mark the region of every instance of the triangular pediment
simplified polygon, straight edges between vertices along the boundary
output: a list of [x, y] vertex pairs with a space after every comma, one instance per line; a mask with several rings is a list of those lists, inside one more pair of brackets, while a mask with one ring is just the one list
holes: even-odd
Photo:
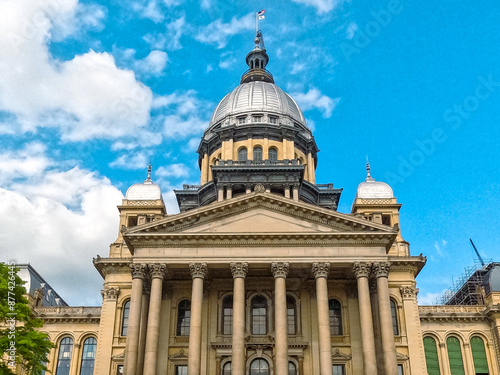
[[218, 233], [237, 234], [253, 234], [288, 233], [292, 234], [323, 233], [379, 233], [393, 234], [397, 232], [394, 228], [372, 222], [360, 217], [350, 214], [345, 214], [312, 205], [269, 193], [254, 193], [227, 200], [218, 202], [183, 213], [166, 217], [160, 220], [140, 226], [130, 228], [124, 233], [124, 237], [132, 237], [137, 235], [198, 234]]

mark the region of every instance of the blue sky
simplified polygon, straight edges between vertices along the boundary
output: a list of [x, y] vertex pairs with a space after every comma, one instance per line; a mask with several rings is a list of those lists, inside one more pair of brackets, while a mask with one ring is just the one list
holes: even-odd
[[377, 1], [303, 0], [248, 2], [241, 1], [183, 0], [79, 1], [75, 0], [4, 0], [0, 2], [0, 244], [2, 259], [30, 262], [70, 304], [100, 304], [101, 281], [90, 260], [96, 253], [106, 257], [109, 243], [115, 240], [118, 229], [116, 206], [129, 185], [145, 179], [147, 163], [153, 162], [153, 179], [161, 185], [169, 213], [177, 212], [172, 190], [184, 183], [199, 183], [196, 147], [217, 102], [237, 85], [246, 67], [243, 59], [253, 46], [255, 10], [266, 9], [266, 18], [261, 24], [275, 82], [298, 101], [320, 147], [317, 181], [343, 188], [339, 212], [349, 212], [358, 185], [365, 177], [365, 159], [368, 154], [374, 178], [391, 184], [400, 203], [402, 236], [411, 243], [412, 255], [426, 254], [428, 262], [418, 279], [420, 303], [432, 303], [475, 258], [468, 239], [472, 238], [484, 257], [499, 260], [500, 186], [498, 149], [500, 113], [500, 4], [496, 1]]

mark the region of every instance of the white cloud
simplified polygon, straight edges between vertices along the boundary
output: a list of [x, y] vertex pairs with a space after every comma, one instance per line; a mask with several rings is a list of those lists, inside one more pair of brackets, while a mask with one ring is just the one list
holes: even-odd
[[[78, 12], [78, 3], [74, 0], [60, 0], [56, 2], [34, 2], [26, 0], [5, 0], [0, 15], [0, 68], [5, 74], [0, 75], [0, 110], [14, 114], [22, 131], [33, 131], [40, 126], [60, 128], [63, 139], [73, 141], [94, 138], [114, 138], [129, 134], [146, 125], [148, 121], [152, 95], [151, 90], [136, 80], [133, 72], [117, 68], [113, 57], [106, 53], [97, 53], [92, 51], [63, 62], [55, 60], [47, 49], [54, 30], [64, 30], [63, 24], [76, 20]], [[84, 23], [96, 24], [102, 16], [89, 17]]]
[[156, 76], [160, 75], [164, 70], [166, 66], [168, 61], [168, 54], [162, 51], [155, 50], [150, 52], [148, 56], [145, 58], [136, 62], [136, 65], [139, 70], [145, 74], [149, 75]]
[[171, 22], [166, 25], [165, 32], [152, 34], [152, 33], [146, 34], [143, 38], [152, 48], [159, 49], [165, 49], [169, 51], [173, 51], [178, 50], [182, 48], [180, 41], [181, 37], [187, 32], [190, 32], [191, 28], [187, 23], [186, 25], [185, 16], [177, 18]]
[[145, 169], [149, 162], [149, 156], [144, 153], [136, 153], [130, 154], [120, 156], [115, 160], [108, 165], [113, 168], [130, 169]]
[[164, 178], [167, 177], [176, 177], [174, 178], [188, 177], [190, 173], [189, 169], [186, 165], [182, 163], [177, 163], [179, 164], [173, 164], [166, 166], [162, 166], [157, 169], [155, 173], [156, 176]]
[[339, 0], [291, 0], [297, 3], [301, 3], [307, 5], [307, 6], [311, 6], [316, 8], [318, 14], [326, 13], [331, 11], [332, 10], [339, 4]]
[[155, 0], [151, 0], [144, 3], [137, 2], [133, 2], [131, 5], [133, 10], [138, 13], [141, 17], [149, 19], [156, 23], [162, 22], [164, 19], [164, 15], [158, 3], [159, 2]]
[[33, 178], [39, 176], [49, 167], [55, 163], [45, 156], [46, 147], [40, 143], [35, 142], [30, 144], [25, 145], [24, 149], [13, 151], [8, 150], [0, 154], [0, 185], [5, 186], [9, 185], [13, 180], [20, 179]]
[[195, 38], [199, 41], [206, 44], [212, 44], [217, 45], [219, 49], [225, 47], [230, 36], [234, 35], [246, 30], [252, 30], [255, 26], [255, 15], [251, 13], [239, 18], [233, 17], [229, 23], [224, 23], [219, 19], [200, 29]]
[[307, 110], [317, 109], [321, 111], [324, 118], [329, 118], [336, 106], [340, 100], [340, 98], [331, 98], [323, 94], [316, 88], [311, 88], [308, 92], [304, 93], [294, 93], [290, 95], [296, 100], [300, 107], [304, 111], [309, 111]]
[[352, 40], [355, 35], [356, 32], [358, 28], [358, 26], [356, 23], [352, 22], [348, 25], [348, 26], [346, 30], [346, 35], [347, 39]]
[[419, 294], [418, 297], [418, 304], [421, 305], [432, 305], [436, 304], [436, 301], [440, 300], [441, 296], [442, 298], [442, 293], [427, 293], [424, 295]]

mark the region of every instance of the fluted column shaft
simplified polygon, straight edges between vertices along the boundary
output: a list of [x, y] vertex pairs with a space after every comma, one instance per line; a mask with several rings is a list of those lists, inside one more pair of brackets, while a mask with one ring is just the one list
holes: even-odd
[[233, 375], [245, 375], [245, 364], [246, 360], [245, 341], [245, 278], [248, 271], [248, 263], [231, 263], [230, 266], [234, 281], [233, 292], [233, 309], [232, 344], [232, 356], [231, 371]]
[[142, 264], [131, 264], [132, 278], [132, 288], [127, 333], [124, 364], [124, 375], [136, 375], [137, 371], [137, 364], [140, 328], [140, 321], [143, 286], [146, 268], [146, 265]]
[[380, 327], [384, 360], [385, 374], [388, 375], [396, 375], [398, 374], [396, 353], [392, 320], [388, 283], [388, 278], [390, 267], [390, 263], [386, 262], [378, 262], [373, 264], [373, 268], [377, 281], [377, 288], [379, 309]]
[[331, 339], [329, 316], [329, 305], [327, 280], [330, 269], [330, 263], [320, 262], [322, 263], [313, 263], [312, 270], [316, 280], [316, 292], [318, 316], [319, 343], [320, 359], [320, 375], [331, 375], [332, 371], [332, 362]]
[[188, 366], [188, 375], [199, 375], [201, 370], [201, 349], [202, 327], [202, 314], [203, 292], [203, 282], [207, 272], [207, 263], [190, 263], [189, 265], [193, 281], [192, 287], [191, 310], [190, 330], [189, 339]]
[[288, 353], [287, 330], [286, 292], [286, 279], [288, 272], [289, 264], [284, 262], [274, 262], [271, 267], [275, 280], [275, 342], [276, 364], [275, 375], [288, 375]]
[[146, 341], [144, 361], [144, 370], [143, 375], [156, 375], [158, 357], [158, 347], [161, 309], [162, 291], [162, 286], [166, 268], [165, 264], [151, 264], [149, 266], [151, 279], [151, 290], [146, 337]]
[[364, 365], [364, 375], [372, 375], [377, 374], [377, 370], [375, 350], [373, 325], [368, 278], [371, 271], [371, 264], [364, 262], [355, 262], [353, 270], [357, 280], [359, 309], [360, 317], [360, 324], [362, 339], [362, 345]]
[[137, 375], [143, 375], [144, 363], [145, 352], [147, 329], [148, 313], [149, 309], [150, 295], [150, 285], [145, 284], [143, 288], [142, 304], [141, 309], [140, 330], [140, 334], [138, 350], [137, 369]]

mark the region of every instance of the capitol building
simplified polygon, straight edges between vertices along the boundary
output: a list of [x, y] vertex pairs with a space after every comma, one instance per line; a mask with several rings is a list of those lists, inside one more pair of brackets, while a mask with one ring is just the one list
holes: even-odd
[[246, 56], [247, 69], [236, 88], [218, 102], [197, 149], [201, 185], [186, 185], [175, 193], [181, 213], [167, 213], [160, 186], [154, 183], [154, 171], [149, 169], [146, 180], [130, 186], [118, 210], [120, 217], [117, 240], [92, 261], [103, 279], [102, 307], [44, 306], [43, 286], [31, 297], [35, 314], [45, 321], [42, 329], [57, 347], [50, 351], [47, 367], [52, 375], [453, 375], [500, 374], [500, 263], [486, 267], [476, 303], [418, 306], [416, 277], [425, 265], [426, 256], [413, 254], [403, 236], [405, 224], [398, 219], [401, 206], [389, 184], [378, 181], [367, 163], [366, 179], [359, 184], [350, 213], [336, 211], [342, 190], [331, 183], [316, 183], [315, 172], [320, 150], [298, 104], [274, 82], [272, 74], [266, 69], [269, 59], [258, 31], [253, 49]]

